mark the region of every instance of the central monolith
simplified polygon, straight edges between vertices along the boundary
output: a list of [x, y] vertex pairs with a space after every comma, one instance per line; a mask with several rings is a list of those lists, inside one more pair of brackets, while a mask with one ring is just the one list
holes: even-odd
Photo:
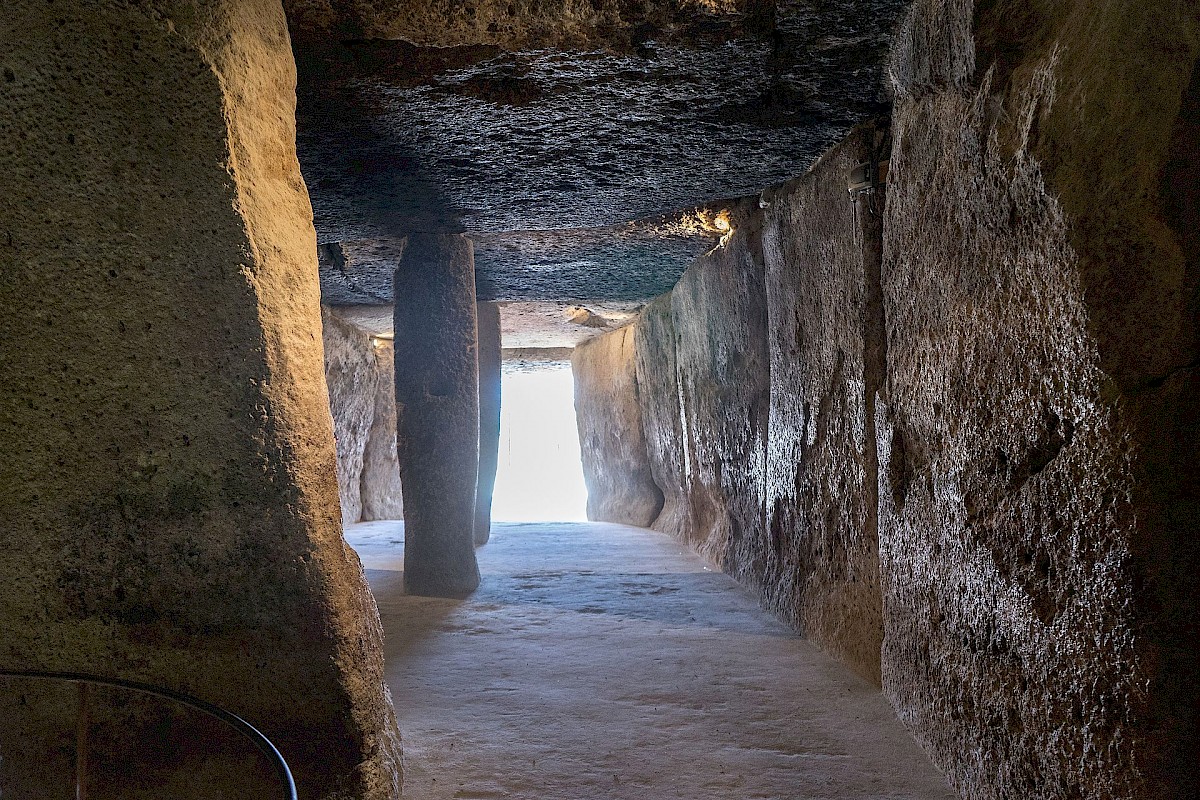
[[410, 236], [395, 275], [395, 345], [397, 421], [397, 449], [405, 512], [405, 586], [408, 593], [433, 596], [467, 595], [479, 585], [479, 575], [474, 553], [475, 504], [479, 457], [478, 339], [473, 256], [471, 241], [460, 235], [422, 234]]

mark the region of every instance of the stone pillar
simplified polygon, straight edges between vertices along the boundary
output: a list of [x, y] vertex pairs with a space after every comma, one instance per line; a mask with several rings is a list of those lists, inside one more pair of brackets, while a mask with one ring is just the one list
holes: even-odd
[[479, 460], [478, 338], [472, 244], [462, 235], [420, 234], [410, 236], [395, 275], [395, 330], [397, 445], [405, 510], [405, 586], [409, 593], [433, 596], [460, 596], [478, 587], [479, 575], [474, 553], [475, 502]]
[[[332, 427], [323, 372], [315, 232], [294, 146], [295, 70], [280, 0], [62, 4], [54, 14], [41, 2], [15, 0], [0, 20], [0, 219], [0, 520], [0, 665], [8, 669], [87, 672], [165, 686], [222, 706], [262, 728], [289, 760], [305, 799], [354, 796], [382, 800], [397, 796], [400, 743], [383, 678], [382, 633], [359, 561], [342, 540]], [[123, 742], [167, 736], [190, 744], [176, 769], [154, 757], [117, 767], [97, 747], [90, 795], [129, 797], [188, 795], [200, 774], [211, 794], [273, 796], [279, 785], [251, 775], [256, 757], [154, 702], [126, 714], [95, 692], [92, 712], [97, 731], [118, 723]], [[58, 736], [74, 729], [75, 693], [0, 680], [0, 794], [6, 797], [68, 797], [71, 750]]]
[[501, 330], [499, 304], [486, 302], [477, 305], [479, 340], [479, 394], [480, 416], [479, 465], [476, 500], [476, 512], [474, 534], [476, 547], [485, 544], [490, 536], [492, 498], [497, 471], [500, 431], [501, 399]]

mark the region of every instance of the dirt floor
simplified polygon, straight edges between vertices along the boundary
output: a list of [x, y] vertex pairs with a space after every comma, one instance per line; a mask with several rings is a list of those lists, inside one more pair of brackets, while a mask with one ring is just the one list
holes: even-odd
[[408, 597], [402, 593], [403, 522], [372, 522], [349, 527], [346, 537], [363, 559], [385, 628], [387, 673], [404, 738], [407, 799], [424, 800], [515, 798], [554, 800], [605, 798], [636, 800], [747, 800], [751, 798], [901, 798], [937, 800], [954, 796], [877, 691], [765, 613], [745, 590], [664, 535], [631, 527], [594, 523], [495, 524], [490, 542], [478, 551], [483, 585], [468, 601]]

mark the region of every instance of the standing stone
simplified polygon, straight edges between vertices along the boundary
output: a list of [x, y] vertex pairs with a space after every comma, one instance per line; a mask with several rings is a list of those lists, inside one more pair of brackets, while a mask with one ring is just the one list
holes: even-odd
[[396, 448], [396, 417], [394, 363], [394, 348], [390, 341], [377, 339], [374, 346], [377, 370], [379, 374], [374, 401], [374, 413], [364, 450], [360, 489], [363, 521], [403, 519], [403, 502]]
[[637, 379], [635, 323], [577, 345], [572, 356], [575, 404], [584, 477], [588, 492], [587, 519], [645, 527], [653, 523], [663, 509], [663, 493], [654, 482], [644, 434]]
[[[323, 372], [315, 232], [294, 145], [295, 70], [280, 0], [57, 4], [16, 0], [0, 16], [0, 381], [0, 662], [5, 668], [85, 672], [157, 684], [220, 705], [262, 728], [291, 764], [304, 797], [386, 800], [398, 796], [399, 738], [383, 677], [382, 630], [358, 560], [342, 539], [332, 426]], [[190, 723], [157, 704], [117, 727], [124, 742], [169, 738], [190, 743], [174, 769], [153, 760], [116, 766], [96, 747], [91, 797], [190, 796], [200, 783], [209, 796], [274, 796], [279, 785], [252, 779], [244, 751], [222, 757], [218, 737], [189, 735]], [[57, 737], [74, 729], [75, 692], [6, 683], [0, 689], [0, 796], [67, 797], [71, 747]], [[92, 717], [99, 729], [120, 717], [97, 692]]]
[[430, 596], [453, 596], [471, 593], [479, 584], [479, 573], [474, 554], [475, 503], [479, 463], [478, 331], [477, 327], [473, 253], [470, 241], [461, 235], [421, 234], [411, 236], [395, 273], [395, 344], [397, 423], [397, 451], [403, 490], [405, 521], [405, 585], [409, 593]]
[[361, 490], [365, 469], [365, 455], [376, 410], [376, 397], [381, 376], [371, 338], [367, 333], [344, 321], [322, 307], [322, 333], [325, 361], [325, 373], [333, 422], [337, 456], [337, 473], [343, 525], [353, 525], [363, 518], [364, 503]]
[[501, 332], [499, 304], [486, 302], [477, 304], [479, 343], [479, 407], [480, 411], [479, 464], [477, 487], [474, 536], [475, 546], [487, 543], [490, 533], [492, 498], [497, 471], [500, 433], [501, 398]]
[[1097, 797], [1166, 800], [1200, 797], [1200, 660], [1197, 656], [1200, 582], [1200, 429], [1197, 425], [1200, 391], [1200, 209], [1195, 169], [1200, 113], [1200, 21], [1193, 3], [1147, 0], [1133, 13], [1116, 0], [1070, 0], [1045, 13], [1012, 14], [1013, 5], [918, 1], [901, 27], [891, 70], [896, 91], [881, 284], [888, 327], [886, 413], [879, 413], [879, 544], [884, 608], [883, 687], [899, 714], [964, 798]]

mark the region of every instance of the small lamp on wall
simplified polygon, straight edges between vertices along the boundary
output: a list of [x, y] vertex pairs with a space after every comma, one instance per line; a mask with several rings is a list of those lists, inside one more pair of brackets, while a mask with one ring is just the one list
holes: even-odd
[[872, 193], [886, 184], [889, 167], [889, 161], [885, 161], [860, 163], [851, 170], [848, 177], [848, 189], [851, 201], [856, 202], [861, 194]]

